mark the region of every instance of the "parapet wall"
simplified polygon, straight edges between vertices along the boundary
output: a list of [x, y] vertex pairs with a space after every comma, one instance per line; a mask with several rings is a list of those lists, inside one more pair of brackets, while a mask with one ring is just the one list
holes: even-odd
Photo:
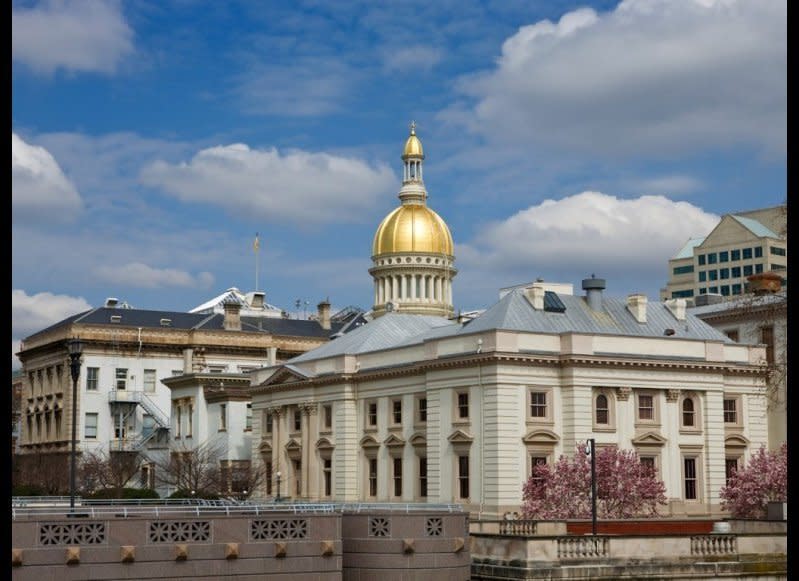
[[414, 512], [342, 513], [307, 514], [272, 511], [264, 513], [219, 513], [127, 515], [108, 513], [69, 518], [66, 514], [15, 518], [12, 522], [12, 581], [72, 580], [243, 579], [338, 581], [376, 579], [387, 581], [404, 579], [446, 581], [469, 580], [471, 563], [468, 547], [468, 517], [463, 513]]

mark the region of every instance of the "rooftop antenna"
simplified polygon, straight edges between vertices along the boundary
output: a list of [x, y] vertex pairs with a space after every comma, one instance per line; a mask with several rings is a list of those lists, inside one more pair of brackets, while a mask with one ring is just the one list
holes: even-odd
[[259, 253], [260, 247], [259, 234], [260, 233], [256, 232], [255, 237], [253, 244], [253, 248], [255, 256], [255, 291], [259, 291]]

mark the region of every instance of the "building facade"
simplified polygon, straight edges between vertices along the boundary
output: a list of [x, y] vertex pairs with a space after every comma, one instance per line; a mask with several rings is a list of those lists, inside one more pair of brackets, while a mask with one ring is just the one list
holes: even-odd
[[[684, 298], [652, 303], [637, 293], [622, 300], [604, 295], [605, 281], [594, 277], [582, 280], [583, 296], [574, 295], [569, 284], [534, 283], [501, 289], [499, 302], [470, 317], [449, 317], [418, 310], [391, 309], [335, 341], [276, 365], [250, 373], [253, 417], [252, 460], [276, 476], [267, 486], [281, 486], [273, 493], [308, 500], [463, 503], [474, 516], [490, 518], [519, 509], [523, 485], [536, 463], [554, 463], [561, 454], [571, 455], [591, 437], [600, 445], [636, 450], [644, 461], [651, 464], [666, 484], [670, 515], [718, 514], [719, 493], [734, 462], [740, 463], [767, 441], [763, 346], [739, 344], [689, 313]], [[372, 269], [379, 307], [382, 271]]]
[[745, 294], [747, 277], [771, 271], [778, 273], [783, 279], [783, 286], [787, 285], [787, 206], [775, 207], [723, 215], [717, 226], [706, 236], [690, 239], [669, 261], [669, 279], [666, 286], [660, 292], [661, 300], [672, 298], [685, 298], [690, 300], [704, 294], [718, 294], [728, 297]]
[[[179, 394], [177, 405], [165, 380], [174, 377], [197, 377], [214, 389], [226, 380], [230, 388], [247, 381], [241, 379], [248, 370], [279, 363], [329, 341], [331, 336], [341, 330], [345, 323], [331, 321], [328, 302], [321, 304], [317, 321], [276, 318], [260, 293], [245, 295], [233, 287], [192, 313], [135, 309], [110, 298], [104, 306], [74, 315], [23, 340], [19, 354], [24, 378], [18, 452], [21, 458], [43, 455], [67, 456], [71, 450], [72, 406], [76, 405], [77, 453], [92, 452], [104, 456], [118, 452], [136, 452], [153, 459], [191, 441], [193, 431], [208, 423], [205, 408], [192, 403], [194, 395]], [[248, 448], [247, 407], [239, 397], [231, 397], [231, 427], [225, 449], [237, 452]], [[67, 340], [77, 336], [83, 345], [77, 400], [73, 402]], [[156, 483], [151, 466], [144, 466], [139, 484], [152, 488]], [[179, 421], [175, 415], [176, 408], [183, 414]]]

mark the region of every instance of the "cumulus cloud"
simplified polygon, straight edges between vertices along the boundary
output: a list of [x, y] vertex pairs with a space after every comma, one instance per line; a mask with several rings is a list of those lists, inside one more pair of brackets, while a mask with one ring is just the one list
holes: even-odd
[[233, 214], [268, 221], [286, 220], [301, 223], [329, 223], [352, 222], [363, 218], [367, 209], [396, 186], [397, 180], [385, 163], [372, 166], [361, 160], [328, 154], [299, 151], [280, 152], [276, 149], [255, 150], [242, 143], [203, 149], [187, 163], [171, 164], [160, 161], [147, 166], [140, 175], [145, 184], [160, 188], [185, 202], [199, 202], [213, 204]]
[[697, 0], [681, 2], [666, 0], [626, 0], [605, 14], [585, 7], [563, 15], [556, 23], [546, 20], [524, 26], [504, 42], [495, 69], [460, 79], [461, 92], [473, 101], [472, 106], [456, 105], [448, 113], [451, 120], [467, 123], [485, 137], [522, 144], [543, 144], [592, 154], [681, 152], [709, 146], [723, 148], [742, 143], [784, 156], [787, 146], [787, 3], [782, 0], [745, 1], [741, 0]]
[[54, 157], [45, 148], [28, 144], [16, 134], [12, 132], [12, 208], [14, 219], [25, 221], [31, 219], [53, 221], [68, 221], [74, 218], [82, 208], [82, 199], [75, 186], [65, 175]]
[[133, 53], [133, 31], [125, 21], [118, 0], [46, 0], [32, 7], [13, 7], [12, 12], [12, 59], [24, 64], [38, 74], [50, 75], [59, 68], [67, 71], [111, 74], [115, 72], [123, 59]]
[[83, 312], [92, 308], [83, 298], [44, 292], [28, 295], [26, 291], [21, 289], [12, 289], [12, 337], [22, 338], [39, 331], [69, 316]]
[[142, 288], [185, 287], [197, 286], [207, 288], [215, 281], [212, 274], [204, 271], [194, 275], [182, 270], [169, 268], [154, 268], [140, 262], [133, 262], [128, 264], [111, 266], [109, 265], [99, 266], [94, 269], [94, 273], [98, 280], [111, 282], [118, 285]]
[[667, 280], [666, 262], [691, 238], [708, 235], [720, 218], [686, 202], [675, 202], [663, 196], [642, 196], [632, 199], [622, 199], [598, 192], [587, 191], [558, 200], [548, 200], [518, 212], [504, 220], [486, 225], [470, 243], [459, 246], [457, 250], [461, 271], [476, 279], [497, 280], [497, 273], [510, 284], [525, 282], [540, 274], [558, 278], [568, 277], [563, 282], [572, 282], [594, 272], [599, 276], [623, 275], [642, 280]]

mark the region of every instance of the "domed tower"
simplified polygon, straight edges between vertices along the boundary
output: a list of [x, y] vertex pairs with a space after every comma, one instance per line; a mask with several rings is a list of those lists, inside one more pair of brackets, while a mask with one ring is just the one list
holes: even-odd
[[390, 311], [450, 317], [454, 313], [451, 282], [458, 271], [454, 268], [453, 242], [448, 226], [440, 216], [426, 205], [427, 193], [424, 185], [422, 168], [424, 157], [423, 149], [412, 122], [402, 156], [403, 164], [403, 183], [398, 195], [401, 205], [388, 214], [378, 227], [374, 237], [372, 256], [373, 265], [369, 271], [375, 282], [373, 313], [375, 317]]

